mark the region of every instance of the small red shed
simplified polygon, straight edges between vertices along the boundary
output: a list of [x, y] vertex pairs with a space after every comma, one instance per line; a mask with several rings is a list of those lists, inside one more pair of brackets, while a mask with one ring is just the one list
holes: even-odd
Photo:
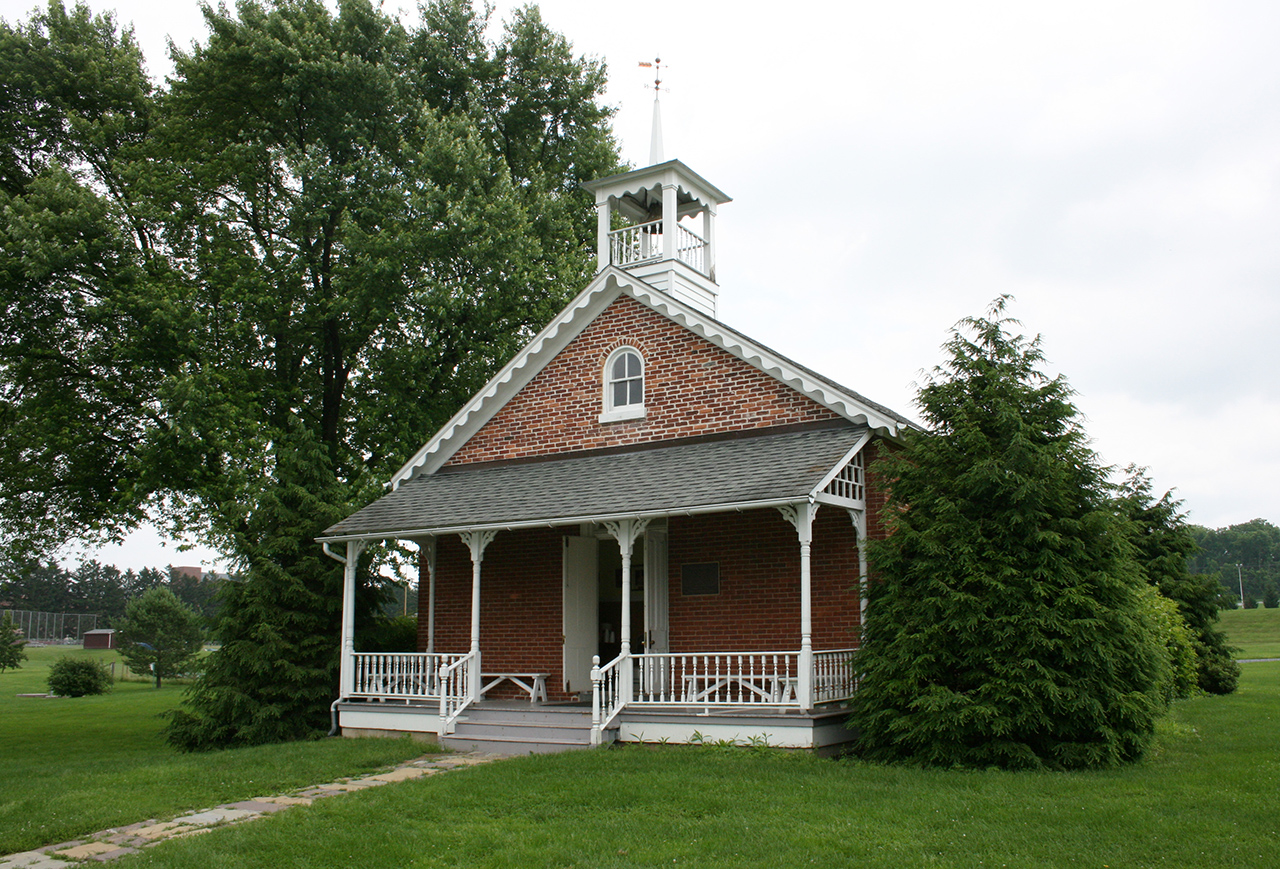
[[85, 632], [83, 639], [83, 649], [112, 649], [116, 648], [115, 633], [114, 629], [98, 629]]

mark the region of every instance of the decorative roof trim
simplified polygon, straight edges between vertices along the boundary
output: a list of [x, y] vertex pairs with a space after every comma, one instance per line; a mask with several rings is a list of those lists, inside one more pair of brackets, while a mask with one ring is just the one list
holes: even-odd
[[866, 445], [870, 441], [871, 433], [867, 431], [854, 445], [814, 487], [809, 493], [809, 497], [816, 500], [825, 489], [857, 455]]
[[900, 429], [911, 425], [905, 419], [872, 404], [854, 393], [818, 376], [783, 356], [683, 303], [640, 281], [630, 280], [624, 289], [628, 294], [726, 351], [803, 394], [852, 422], [865, 425], [890, 437], [896, 437]]
[[609, 196], [631, 195], [667, 184], [677, 184], [702, 204], [712, 208], [733, 201], [729, 196], [678, 159], [672, 160], [624, 173], [582, 183], [582, 188], [596, 195], [598, 203]]
[[822, 377], [614, 266], [607, 266], [568, 306], [475, 395], [388, 482], [391, 490], [420, 473], [432, 473], [438, 469], [613, 301], [623, 293], [855, 424], [862, 424], [886, 436], [895, 438], [901, 429], [912, 425], [905, 419]]
[[612, 266], [600, 272], [568, 306], [458, 411], [389, 481], [388, 487], [393, 490], [420, 472], [431, 473], [442, 465], [486, 422], [597, 316], [622, 291], [617, 277], [625, 274]]

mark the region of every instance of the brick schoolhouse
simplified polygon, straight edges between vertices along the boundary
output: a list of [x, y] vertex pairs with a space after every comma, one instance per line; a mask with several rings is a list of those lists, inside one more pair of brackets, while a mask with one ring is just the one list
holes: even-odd
[[[543, 750], [616, 741], [726, 739], [822, 749], [844, 740], [841, 710], [854, 689], [852, 654], [858, 643], [866, 582], [865, 538], [879, 534], [882, 493], [863, 476], [869, 460], [910, 421], [754, 341], [716, 320], [715, 215], [728, 197], [676, 159], [589, 184], [598, 209], [598, 272], [589, 285], [394, 476], [390, 493], [324, 532], [324, 551], [347, 565], [340, 693], [334, 713], [343, 733], [412, 732], [508, 751]], [[368, 541], [416, 540], [422, 554], [416, 653], [356, 653], [352, 618], [356, 560]]]

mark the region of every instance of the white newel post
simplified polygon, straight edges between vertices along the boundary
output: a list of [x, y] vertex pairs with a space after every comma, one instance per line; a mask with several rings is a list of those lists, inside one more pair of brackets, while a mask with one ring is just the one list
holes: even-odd
[[631, 563], [635, 542], [643, 533], [649, 520], [624, 519], [619, 521], [604, 523], [608, 531], [618, 542], [622, 560], [622, 597], [620, 634], [621, 658], [618, 677], [620, 699], [623, 705], [633, 702], [634, 681], [633, 662], [631, 655]]
[[486, 548], [496, 535], [494, 530], [463, 532], [460, 536], [470, 551], [473, 567], [470, 649], [472, 660], [468, 692], [473, 699], [478, 699], [481, 682], [481, 660], [479, 640], [480, 630], [480, 589], [481, 565]]
[[801, 566], [801, 644], [797, 690], [797, 698], [802, 708], [808, 710], [813, 708], [812, 598], [811, 589], [811, 560], [812, 526], [817, 506], [812, 502], [801, 502], [797, 504], [777, 508], [796, 528], [800, 545]]
[[340, 685], [339, 696], [344, 699], [350, 696], [354, 687], [354, 628], [355, 618], [356, 572], [359, 557], [367, 545], [366, 541], [347, 541], [344, 565], [342, 630], [340, 656]]

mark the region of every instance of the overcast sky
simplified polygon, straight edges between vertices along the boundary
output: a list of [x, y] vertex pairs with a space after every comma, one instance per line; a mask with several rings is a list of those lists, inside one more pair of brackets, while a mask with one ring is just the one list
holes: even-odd
[[[1280, 3], [1268, 2], [873, 3], [601, 2], [597, 0], [546, 0], [542, 16], [582, 53], [607, 60], [616, 131], [627, 161], [647, 165], [653, 77], [637, 63], [660, 55], [667, 66], [662, 101], [666, 149], [735, 199], [718, 212], [720, 318], [734, 327], [871, 398], [914, 417], [913, 395], [921, 373], [940, 363], [949, 327], [1007, 292], [1028, 333], [1042, 335], [1049, 370], [1071, 381], [1096, 449], [1106, 463], [1147, 465], [1160, 491], [1174, 487], [1194, 522], [1215, 528], [1259, 517], [1280, 523], [1280, 376]], [[168, 73], [164, 37], [186, 44], [205, 35], [195, 3], [93, 0], [134, 24], [155, 76]], [[97, 556], [124, 568], [212, 560], [202, 549], [185, 555], [140, 542]], [[26, 16], [27, 0], [0, 0], [0, 14], [11, 22]], [[495, 17], [501, 21], [514, 4], [499, 2]]]

